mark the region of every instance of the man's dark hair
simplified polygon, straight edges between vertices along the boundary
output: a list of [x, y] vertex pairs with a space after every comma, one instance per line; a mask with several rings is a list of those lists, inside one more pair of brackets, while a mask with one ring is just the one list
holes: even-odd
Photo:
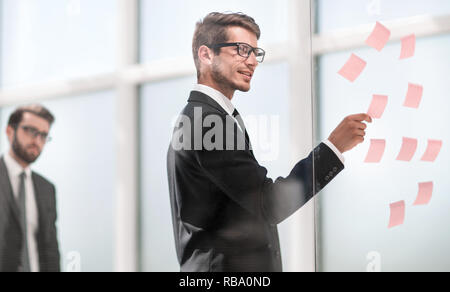
[[[228, 40], [227, 30], [229, 27], [236, 26], [246, 29], [255, 34], [258, 40], [259, 40], [261, 33], [260, 28], [253, 18], [242, 13], [224, 13], [212, 12], [205, 17], [204, 19], [197, 22], [195, 32], [194, 34], [192, 47], [194, 60], [197, 71], [197, 77], [200, 78], [200, 62], [198, 56], [198, 51], [201, 46], [205, 45], [209, 45], [227, 42]], [[220, 48], [215, 48], [214, 52], [217, 56], [220, 52]]]
[[42, 105], [35, 104], [33, 105], [29, 105], [20, 107], [15, 110], [11, 115], [9, 119], [8, 126], [10, 126], [15, 129], [17, 129], [18, 125], [19, 125], [23, 118], [23, 114], [27, 112], [38, 116], [44, 119], [48, 122], [50, 126], [52, 125], [55, 119], [53, 115], [51, 114], [49, 110], [42, 106]]

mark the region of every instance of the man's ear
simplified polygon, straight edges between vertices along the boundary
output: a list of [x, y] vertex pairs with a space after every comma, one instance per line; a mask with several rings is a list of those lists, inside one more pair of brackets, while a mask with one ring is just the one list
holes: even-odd
[[8, 125], [6, 129], [6, 132], [9, 142], [12, 143], [14, 135], [15, 130], [14, 129], [12, 126]]
[[213, 53], [209, 47], [208, 49], [208, 47], [204, 45], [200, 47], [198, 51], [198, 55], [200, 62], [205, 64], [210, 65], [212, 64], [213, 54]]

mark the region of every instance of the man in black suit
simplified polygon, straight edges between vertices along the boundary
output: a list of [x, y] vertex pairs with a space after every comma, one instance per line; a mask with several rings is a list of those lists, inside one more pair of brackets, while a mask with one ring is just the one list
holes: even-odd
[[60, 272], [60, 257], [57, 239], [56, 221], [57, 217], [55, 191], [55, 186], [41, 176], [30, 169], [30, 165], [38, 158], [49, 139], [49, 132], [54, 119], [53, 115], [46, 109], [39, 105], [19, 107], [10, 117], [6, 131], [10, 145], [10, 150], [0, 158], [0, 272]]
[[167, 162], [169, 186], [176, 248], [181, 271], [282, 271], [280, 249], [277, 225], [299, 209], [337, 175], [344, 168], [342, 154], [364, 141], [366, 125], [363, 121], [371, 122], [370, 117], [364, 114], [349, 116], [334, 130], [329, 139], [317, 146], [307, 158], [297, 163], [287, 178], [279, 178], [274, 182], [267, 177], [267, 170], [259, 165], [253, 154], [250, 140], [241, 117], [231, 102], [235, 90], [249, 92], [251, 79], [258, 64], [264, 60], [265, 51], [257, 47], [260, 31], [258, 26], [251, 17], [238, 13], [223, 14], [213, 12], [197, 24], [193, 42], [193, 53], [198, 75], [198, 83], [190, 95], [187, 105], [182, 112], [174, 130], [172, 142], [169, 148]]

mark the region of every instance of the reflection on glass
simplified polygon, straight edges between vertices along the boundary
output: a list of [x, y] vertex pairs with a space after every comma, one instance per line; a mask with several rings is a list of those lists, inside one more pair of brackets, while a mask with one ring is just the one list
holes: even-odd
[[[319, 64], [320, 99], [318, 109], [319, 137], [323, 138], [342, 116], [357, 112], [367, 112], [374, 95], [388, 95], [388, 102], [381, 118], [368, 125], [366, 141], [346, 155], [346, 168], [320, 196], [317, 207], [318, 225], [318, 266], [320, 271], [450, 271], [450, 254], [447, 249], [450, 244], [450, 233], [446, 231], [446, 223], [450, 221], [448, 210], [450, 185], [447, 174], [450, 170], [450, 156], [446, 145], [450, 140], [449, 132], [446, 128], [450, 122], [448, 93], [450, 86], [445, 77], [450, 74], [450, 61], [448, 57], [450, 46], [450, 35], [417, 39], [415, 57], [400, 60], [401, 42], [390, 42], [381, 53], [369, 47], [355, 50], [355, 54], [367, 61], [367, 68], [353, 84], [336, 73], [352, 52], [348, 51], [328, 54], [321, 58]], [[419, 107], [408, 107], [406, 103], [410, 83], [422, 85], [423, 93]], [[374, 163], [365, 163], [365, 158], [370, 154], [372, 141], [385, 140], [385, 148], [381, 158]], [[404, 201], [404, 223], [402, 210], [395, 206], [401, 206]], [[431, 162], [422, 158], [430, 153]]]

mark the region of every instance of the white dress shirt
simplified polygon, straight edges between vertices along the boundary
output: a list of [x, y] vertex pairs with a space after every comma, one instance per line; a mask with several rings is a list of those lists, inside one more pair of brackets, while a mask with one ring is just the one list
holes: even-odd
[[26, 207], [27, 229], [28, 248], [31, 272], [39, 272], [39, 261], [37, 241], [38, 223], [38, 210], [35, 197], [35, 192], [32, 177], [32, 172], [29, 166], [23, 170], [22, 166], [8, 153], [4, 155], [4, 159], [9, 176], [11, 185], [15, 199], [18, 200], [20, 183], [20, 174], [24, 171], [26, 175], [25, 182], [25, 197]]
[[[215, 101], [232, 117], [234, 112], [235, 108], [229, 99], [219, 91], [215, 89], [205, 85], [199, 84], [195, 84], [193, 90], [200, 92], [209, 96]], [[345, 163], [345, 159], [343, 155], [337, 148], [337, 147], [327, 139], [323, 143], [329, 147], [333, 151], [343, 164]]]

